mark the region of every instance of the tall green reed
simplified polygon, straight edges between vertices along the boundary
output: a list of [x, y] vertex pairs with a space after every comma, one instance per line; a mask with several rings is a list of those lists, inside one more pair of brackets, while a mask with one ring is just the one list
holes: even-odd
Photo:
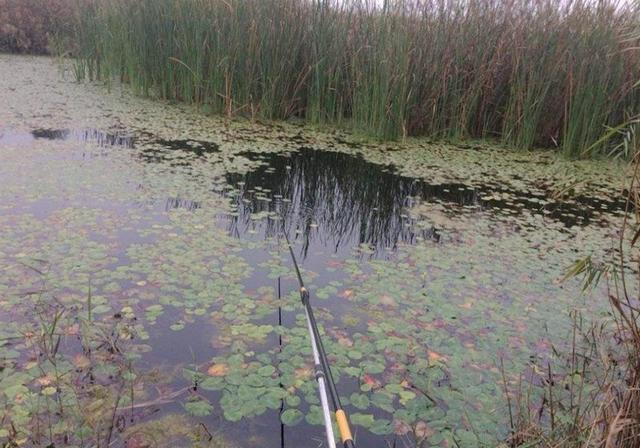
[[81, 73], [105, 78], [120, 77], [142, 94], [195, 103], [210, 112], [270, 119], [304, 118], [309, 121], [351, 127], [385, 139], [422, 135], [446, 138], [497, 138], [514, 147], [528, 149], [537, 146], [556, 147], [568, 156], [580, 157], [588, 147], [592, 157], [608, 151], [604, 145], [592, 147], [607, 129], [640, 112], [640, 96], [633, 82], [640, 74], [640, 56], [629, 50], [639, 45], [635, 32], [640, 26], [640, 7], [611, 0], [570, 2], [513, 0], [388, 0], [383, 2], [320, 0], [80, 0], [77, 18], [77, 54]]

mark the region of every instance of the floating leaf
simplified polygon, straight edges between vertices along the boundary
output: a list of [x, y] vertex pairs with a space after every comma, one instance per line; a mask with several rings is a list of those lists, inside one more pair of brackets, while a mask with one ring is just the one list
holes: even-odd
[[212, 413], [213, 408], [211, 404], [207, 401], [200, 399], [195, 400], [186, 402], [184, 405], [185, 410], [190, 414], [194, 416], [203, 417], [208, 415]]
[[221, 377], [225, 376], [229, 373], [230, 369], [228, 365], [223, 363], [218, 363], [209, 367], [207, 371], [208, 375], [215, 377]]
[[394, 428], [390, 421], [385, 419], [376, 419], [373, 423], [369, 428], [370, 431], [375, 434], [380, 435], [390, 434], [394, 432]]
[[354, 425], [359, 425], [367, 428], [371, 427], [374, 423], [375, 419], [372, 414], [355, 413], [351, 415], [351, 420]]
[[431, 349], [428, 353], [429, 360], [435, 363], [443, 362], [446, 361], [446, 357], [434, 351], [431, 351]]
[[180, 331], [184, 329], [185, 328], [185, 324], [182, 322], [178, 322], [173, 324], [169, 326], [169, 328], [174, 331]]
[[362, 394], [353, 393], [349, 398], [350, 403], [354, 406], [358, 408], [363, 410], [368, 408], [370, 405], [370, 401], [368, 397], [366, 395]]
[[268, 365], [262, 367], [258, 369], [258, 374], [262, 376], [268, 377], [272, 376], [275, 372], [276, 368], [270, 365]]
[[417, 438], [420, 440], [427, 438], [432, 436], [435, 432], [432, 428], [429, 427], [427, 423], [423, 421], [419, 421], [415, 426], [415, 428], [414, 432]]
[[52, 386], [49, 386], [42, 389], [42, 391], [43, 395], [47, 395], [48, 396], [53, 395], [57, 392], [57, 388]]
[[297, 409], [290, 409], [285, 410], [281, 415], [281, 419], [282, 423], [288, 426], [293, 426], [299, 423], [304, 417], [303, 413]]
[[76, 354], [73, 359], [73, 363], [76, 368], [81, 369], [85, 369], [91, 366], [91, 360], [86, 356], [82, 354]]

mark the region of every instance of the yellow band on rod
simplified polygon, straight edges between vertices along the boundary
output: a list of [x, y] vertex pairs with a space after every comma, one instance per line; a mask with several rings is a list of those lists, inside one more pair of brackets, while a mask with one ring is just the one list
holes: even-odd
[[336, 419], [342, 441], [343, 443], [350, 440], [353, 440], [348, 421], [346, 415], [344, 411], [340, 409], [336, 411]]

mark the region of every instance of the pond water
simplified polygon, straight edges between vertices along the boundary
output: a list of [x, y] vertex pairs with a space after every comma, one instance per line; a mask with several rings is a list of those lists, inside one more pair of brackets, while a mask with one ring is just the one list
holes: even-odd
[[[186, 107], [137, 98], [118, 85], [74, 84], [70, 73], [46, 58], [0, 56], [0, 322], [0, 436], [30, 444], [91, 446], [91, 440], [101, 439], [124, 446], [268, 446], [323, 446], [321, 421], [306, 328], [283, 235], [287, 232], [301, 261], [340, 392], [352, 421], [359, 446], [465, 446], [493, 446], [508, 433], [506, 405], [499, 367], [502, 359], [509, 382], [516, 382], [520, 374], [545, 367], [553, 346], [562, 349], [571, 330], [570, 311], [599, 313], [605, 305], [581, 293], [578, 281], [559, 281], [567, 267], [584, 255], [602, 256], [612, 249], [623, 209], [624, 169], [610, 162], [566, 162], [547, 152], [521, 153], [479, 144], [450, 145], [420, 140], [378, 145], [338, 131], [309, 130], [293, 124], [261, 124], [210, 117]], [[55, 427], [41, 411], [53, 405]]]

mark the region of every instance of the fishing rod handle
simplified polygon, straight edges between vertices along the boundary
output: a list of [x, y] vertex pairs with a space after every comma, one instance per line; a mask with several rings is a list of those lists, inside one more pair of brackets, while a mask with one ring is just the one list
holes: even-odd
[[308, 290], [303, 286], [301, 287], [300, 288], [300, 294], [303, 305], [307, 306], [307, 304], [310, 304], [310, 294]]
[[351, 432], [346, 414], [343, 409], [338, 409], [335, 413], [337, 423], [340, 434], [340, 436], [345, 448], [355, 448], [355, 446]]

